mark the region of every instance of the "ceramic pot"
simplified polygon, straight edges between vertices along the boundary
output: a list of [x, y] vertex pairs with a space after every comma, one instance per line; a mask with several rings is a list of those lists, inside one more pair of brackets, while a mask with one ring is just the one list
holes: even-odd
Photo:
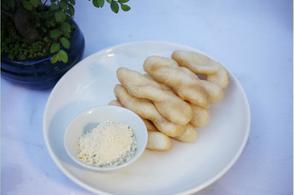
[[12, 60], [2, 55], [1, 62], [1, 76], [6, 79], [15, 83], [17, 83], [27, 87], [33, 88], [44, 89], [53, 87], [63, 74], [64, 74], [71, 68], [79, 61], [80, 61], [83, 55], [85, 44], [84, 37], [77, 24], [73, 21], [71, 21], [74, 27], [74, 31], [73, 32], [70, 40], [71, 44], [70, 48], [67, 50], [69, 58], [67, 63], [58, 62], [53, 65], [50, 61], [51, 55], [46, 56], [38, 59], [30, 60]]

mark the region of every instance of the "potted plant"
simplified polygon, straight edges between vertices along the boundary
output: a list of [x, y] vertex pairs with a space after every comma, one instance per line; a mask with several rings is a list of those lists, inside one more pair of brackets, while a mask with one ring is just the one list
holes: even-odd
[[[1, 75], [5, 78], [24, 85], [36, 88], [48, 88], [54, 85], [62, 75], [81, 59], [84, 50], [85, 40], [78, 26], [73, 20], [74, 12], [75, 0], [50, 0], [50, 2], [46, 0], [2, 0], [1, 11], [2, 15], [1, 20]], [[120, 9], [128, 12], [130, 8], [127, 4], [128, 0], [90, 0], [95, 7], [102, 8], [105, 4], [109, 4], [111, 9], [114, 13], [118, 13]]]

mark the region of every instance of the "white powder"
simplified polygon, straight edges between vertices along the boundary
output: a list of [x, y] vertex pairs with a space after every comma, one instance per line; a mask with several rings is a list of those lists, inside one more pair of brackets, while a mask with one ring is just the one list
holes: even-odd
[[135, 136], [133, 130], [126, 124], [109, 121], [105, 121], [98, 124], [96, 128], [93, 129], [89, 132], [81, 136], [79, 140], [80, 153], [78, 154], [78, 158], [85, 163], [101, 167], [116, 166], [122, 164], [132, 158], [135, 154], [137, 148]]

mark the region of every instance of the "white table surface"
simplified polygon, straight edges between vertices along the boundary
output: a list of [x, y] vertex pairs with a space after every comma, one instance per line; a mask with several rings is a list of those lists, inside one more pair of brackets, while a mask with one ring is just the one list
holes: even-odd
[[[252, 120], [251, 133], [246, 148], [238, 161], [228, 173], [214, 184], [197, 194], [202, 195], [264, 195], [292, 195], [292, 25], [292, 6], [290, 0], [238, 0], [160, 0], [131, 0], [132, 10], [128, 13], [121, 13], [114, 15], [108, 8], [100, 9], [95, 9], [88, 0], [79, 0], [77, 5], [75, 19], [80, 26], [85, 36], [86, 42], [85, 57], [101, 49], [125, 42], [147, 40], [160, 40], [186, 44], [208, 53], [226, 65], [238, 78], [246, 91], [251, 107]], [[44, 109], [50, 90], [42, 91], [28, 89], [11, 83], [1, 78], [1, 166], [1, 192], [6, 195], [73, 194], [90, 194], [65, 177], [49, 157], [42, 135], [42, 117]]]

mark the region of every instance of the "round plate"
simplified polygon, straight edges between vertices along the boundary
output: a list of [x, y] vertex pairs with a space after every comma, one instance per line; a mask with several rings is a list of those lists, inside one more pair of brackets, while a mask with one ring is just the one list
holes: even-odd
[[94, 106], [107, 104], [111, 100], [115, 99], [113, 89], [118, 82], [116, 75], [117, 68], [123, 66], [143, 72], [143, 62], [146, 57], [153, 55], [170, 56], [173, 51], [178, 49], [191, 50], [196, 50], [186, 46], [161, 42], [136, 42], [117, 46], [103, 50], [88, 57], [79, 63], [63, 76], [53, 89], [46, 105], [43, 121], [44, 140], [52, 158], [61, 171], [77, 184], [93, 192], [101, 194], [105, 193], [114, 194], [161, 194], [190, 193], [198, 191], [209, 185], [218, 179], [234, 164], [244, 148], [249, 134], [250, 124], [250, 114], [248, 102], [245, 94], [237, 79], [230, 72], [230, 83], [225, 92], [225, 96], [223, 100], [210, 107], [210, 123], [203, 128], [198, 129], [199, 135], [198, 140], [191, 144], [175, 142], [171, 152], [153, 152], [146, 150], [140, 159], [130, 166], [120, 170], [108, 173], [101, 173], [87, 170], [81, 167], [71, 160], [66, 153], [63, 144], [63, 137], [67, 124], [82, 111]]

